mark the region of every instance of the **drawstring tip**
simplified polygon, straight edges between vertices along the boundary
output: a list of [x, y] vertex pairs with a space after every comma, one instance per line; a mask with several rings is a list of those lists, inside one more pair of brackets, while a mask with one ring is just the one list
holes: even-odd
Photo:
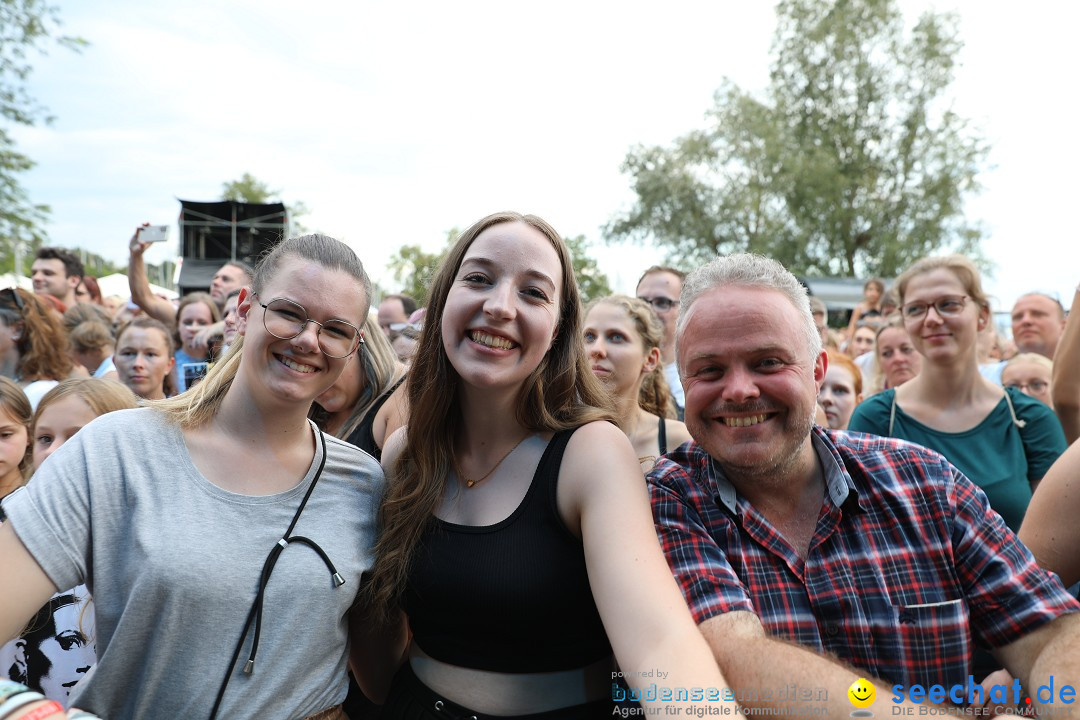
[[345, 584], [345, 580], [343, 578], [339, 573], [335, 572], [332, 577], [333, 581], [335, 587], [339, 587]]
[[252, 674], [254, 667], [254, 660], [250, 659], [246, 662], [243, 671], [246, 674]]

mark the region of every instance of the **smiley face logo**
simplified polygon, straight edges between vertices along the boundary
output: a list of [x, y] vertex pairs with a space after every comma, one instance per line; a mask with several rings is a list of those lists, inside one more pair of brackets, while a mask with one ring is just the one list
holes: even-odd
[[869, 681], [861, 677], [848, 688], [848, 698], [852, 705], [858, 708], [866, 708], [873, 704], [876, 697], [876, 690], [874, 685]]

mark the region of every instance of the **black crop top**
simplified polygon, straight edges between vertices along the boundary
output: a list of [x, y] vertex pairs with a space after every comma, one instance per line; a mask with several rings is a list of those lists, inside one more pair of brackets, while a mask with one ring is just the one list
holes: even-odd
[[556, 505], [556, 487], [563, 453], [573, 430], [555, 433], [544, 452], [524, 499], [509, 517], [491, 526], [463, 526], [435, 519], [419, 543], [402, 600], [416, 644], [427, 654], [442, 662], [482, 670], [525, 673], [558, 671], [583, 667], [612, 654], [592, 595], [585, 567], [582, 541], [566, 529]]

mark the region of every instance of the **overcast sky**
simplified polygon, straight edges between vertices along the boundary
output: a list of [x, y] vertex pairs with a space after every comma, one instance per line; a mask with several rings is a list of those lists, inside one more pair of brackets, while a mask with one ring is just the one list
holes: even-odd
[[[383, 287], [395, 287], [384, 263], [397, 246], [413, 242], [437, 250], [449, 231], [503, 208], [541, 214], [565, 235], [585, 234], [617, 290], [630, 291], [641, 269], [663, 258], [662, 250], [637, 246], [604, 247], [600, 227], [634, 199], [619, 165], [632, 145], [665, 143], [702, 124], [714, 90], [725, 76], [751, 90], [765, 86], [775, 17], [771, 1], [717, 0], [706, 2], [389, 3], [263, 0], [111, 0], [107, 3], [59, 0], [66, 31], [91, 42], [80, 55], [57, 49], [36, 63], [32, 90], [57, 118], [52, 126], [15, 132], [22, 150], [40, 163], [25, 179], [34, 201], [53, 206], [49, 235], [55, 245], [84, 247], [118, 262], [126, 262], [128, 237], [138, 222], [176, 223], [178, 199], [219, 199], [222, 183], [250, 172], [291, 200], [303, 200], [312, 211], [304, 224], [350, 242]], [[909, 20], [926, 7], [958, 10], [965, 47], [954, 93], [956, 110], [973, 120], [993, 146], [982, 194], [969, 202], [969, 215], [987, 230], [985, 251], [998, 267], [988, 286], [1006, 310], [1024, 290], [1055, 291], [1068, 306], [1080, 275], [1080, 237], [1074, 212], [1080, 156], [1074, 90], [1080, 5], [1047, 0], [1026, 3], [901, 0]], [[174, 242], [147, 255], [157, 263], [179, 247]]]

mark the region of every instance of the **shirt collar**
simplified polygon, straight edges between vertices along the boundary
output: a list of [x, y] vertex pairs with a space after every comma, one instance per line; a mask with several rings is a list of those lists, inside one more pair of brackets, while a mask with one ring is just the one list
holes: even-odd
[[[830, 438], [821, 427], [815, 426], [811, 434], [811, 442], [823, 469], [826, 488], [831, 501], [836, 507], [847, 509], [861, 509], [858, 491], [852, 479], [843, 466], [840, 458]], [[727, 479], [715, 459], [710, 456], [707, 467], [710, 478], [716, 490], [718, 504], [735, 517], [737, 513], [737, 491]]]

